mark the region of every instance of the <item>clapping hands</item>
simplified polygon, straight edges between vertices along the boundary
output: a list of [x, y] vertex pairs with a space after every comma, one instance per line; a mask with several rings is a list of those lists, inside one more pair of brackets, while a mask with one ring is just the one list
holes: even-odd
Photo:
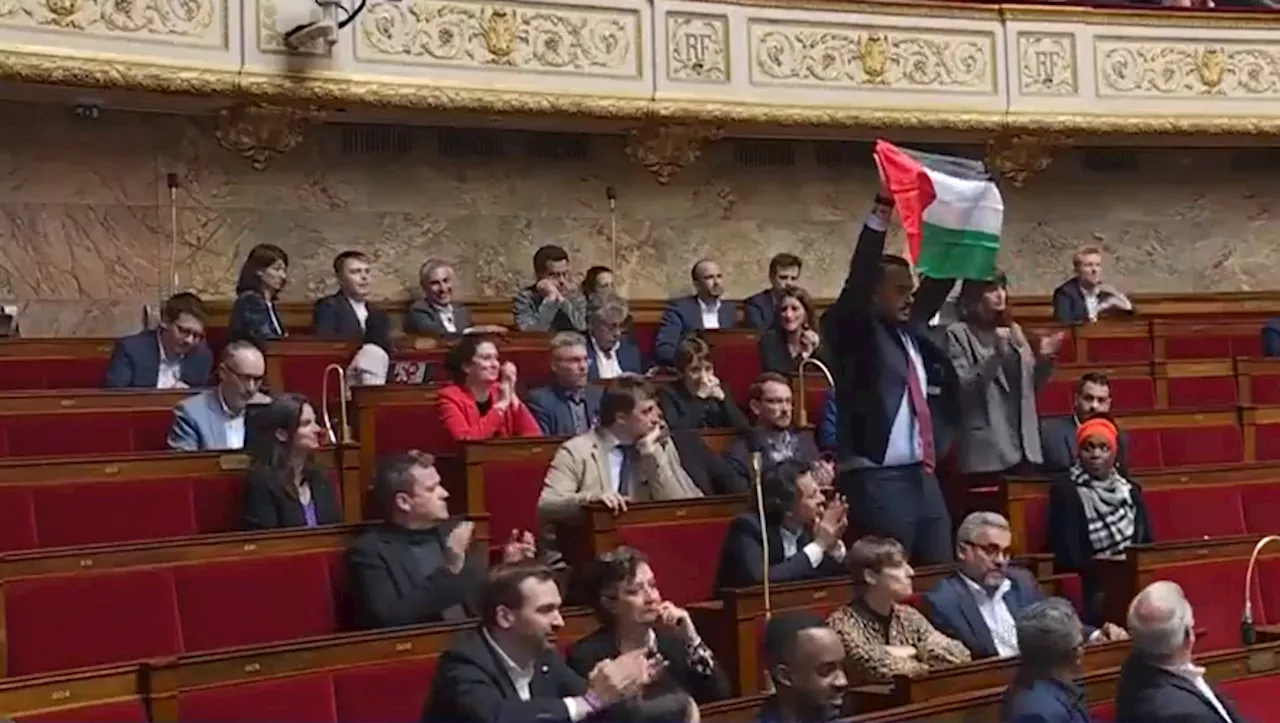
[[502, 556], [502, 561], [507, 564], [523, 562], [535, 558], [538, 553], [536, 538], [531, 532], [513, 529], [507, 542], [503, 547]]

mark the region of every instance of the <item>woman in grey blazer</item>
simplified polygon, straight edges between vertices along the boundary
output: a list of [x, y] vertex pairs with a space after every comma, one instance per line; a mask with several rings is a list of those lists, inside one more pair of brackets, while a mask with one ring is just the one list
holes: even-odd
[[1036, 392], [1051, 376], [1055, 356], [1065, 336], [1061, 333], [1042, 338], [1033, 346], [1019, 325], [1009, 318], [1007, 278], [998, 271], [991, 281], [965, 281], [956, 304], [960, 319], [946, 328], [946, 344], [961, 385], [962, 423], [955, 440], [959, 472], [966, 474], [986, 474], [1010, 471], [1024, 463], [1039, 465], [1042, 461]]

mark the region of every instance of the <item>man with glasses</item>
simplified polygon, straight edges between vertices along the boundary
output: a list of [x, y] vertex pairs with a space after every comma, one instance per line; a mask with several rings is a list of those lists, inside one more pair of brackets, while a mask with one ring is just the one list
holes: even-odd
[[[975, 659], [1016, 656], [1020, 653], [1015, 620], [1022, 609], [1047, 598], [1035, 578], [1029, 571], [1008, 564], [1012, 535], [1009, 521], [997, 512], [978, 511], [970, 514], [962, 522], [956, 534], [957, 570], [941, 580], [923, 596], [926, 615], [940, 632], [963, 643]], [[1106, 623], [1101, 629], [1086, 628], [1086, 638], [1090, 643], [1126, 639], [1128, 633], [1112, 623]]]
[[260, 350], [249, 341], [230, 342], [224, 350], [218, 370], [219, 381], [216, 387], [189, 398], [178, 404], [174, 410], [174, 422], [168, 437], [168, 446], [172, 449], [184, 451], [205, 451], [238, 450], [244, 448], [246, 410], [249, 405], [270, 403], [270, 399], [260, 391], [265, 375], [265, 360]]
[[169, 298], [162, 307], [160, 324], [156, 330], [147, 330], [119, 339], [115, 344], [104, 383], [105, 388], [143, 388], [166, 389], [199, 388], [208, 385], [213, 361], [212, 353], [204, 342], [206, 312], [202, 301], [193, 293], [179, 293]]

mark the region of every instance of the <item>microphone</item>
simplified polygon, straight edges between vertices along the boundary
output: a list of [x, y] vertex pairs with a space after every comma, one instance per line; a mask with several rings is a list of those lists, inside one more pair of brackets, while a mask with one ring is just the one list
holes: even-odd
[[1269, 535], [1260, 539], [1253, 549], [1246, 572], [1243, 609], [1241, 623], [1241, 638], [1243, 646], [1250, 646], [1257, 643], [1257, 632], [1253, 621], [1251, 593], [1254, 574], [1259, 556], [1263, 548], [1271, 542], [1280, 541], [1280, 535]]
[[606, 189], [606, 196], [611, 210], [615, 209], [617, 197], [616, 190], [613, 186], [608, 186]]
[[617, 194], [614, 186], [606, 186], [606, 197], [608, 202], [610, 218], [611, 263], [611, 268], [616, 274], [618, 270], [617, 241], [617, 225], [616, 206]]
[[754, 433], [750, 436], [753, 447], [750, 457], [750, 461], [756, 496], [758, 521], [760, 525], [762, 550], [762, 577], [765, 619], [766, 623], [771, 617], [772, 610], [769, 568], [770, 558], [769, 537], [766, 518], [762, 484], [762, 463], [761, 441], [758, 433]]

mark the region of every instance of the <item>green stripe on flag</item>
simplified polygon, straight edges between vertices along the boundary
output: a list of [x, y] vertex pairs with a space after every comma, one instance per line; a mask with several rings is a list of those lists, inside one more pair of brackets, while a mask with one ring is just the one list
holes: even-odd
[[916, 261], [917, 272], [929, 278], [990, 280], [996, 271], [996, 260], [1000, 247], [1000, 236], [970, 229], [954, 229], [926, 223], [922, 223], [922, 240], [919, 257]]

